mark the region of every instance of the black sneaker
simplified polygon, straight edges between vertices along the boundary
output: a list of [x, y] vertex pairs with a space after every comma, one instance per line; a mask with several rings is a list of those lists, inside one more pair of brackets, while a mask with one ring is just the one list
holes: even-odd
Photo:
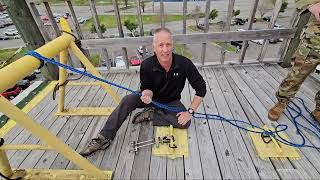
[[98, 134], [97, 138], [91, 139], [91, 141], [89, 143], [79, 154], [85, 157], [89, 156], [99, 150], [103, 150], [109, 147], [112, 141], [110, 139], [106, 138], [103, 136], [99, 134]]

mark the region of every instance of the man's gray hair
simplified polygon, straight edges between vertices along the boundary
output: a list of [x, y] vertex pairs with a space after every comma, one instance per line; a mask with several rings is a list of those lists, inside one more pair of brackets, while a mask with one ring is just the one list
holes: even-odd
[[173, 33], [167, 28], [163, 27], [159, 28], [158, 28], [154, 30], [154, 35], [158, 33], [163, 31], [168, 33], [171, 34]]

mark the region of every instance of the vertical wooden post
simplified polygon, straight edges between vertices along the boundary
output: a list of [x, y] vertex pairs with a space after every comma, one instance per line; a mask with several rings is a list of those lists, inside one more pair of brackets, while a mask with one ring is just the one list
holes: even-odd
[[[93, 18], [93, 22], [97, 33], [98, 37], [102, 39], [103, 38], [104, 38], [103, 34], [101, 30], [100, 21], [98, 17], [95, 4], [96, 4], [96, 0], [89, 0], [89, 2], [91, 13]], [[104, 57], [106, 61], [106, 65], [109, 70], [111, 66], [111, 64], [108, 52], [106, 48], [102, 48], [104, 49], [101, 49], [101, 52], [103, 59]]]
[[161, 26], [162, 28], [165, 27], [165, 23], [164, 10], [164, 4], [163, 0], [160, 0], [160, 10], [161, 22]]
[[283, 60], [281, 64], [279, 64], [283, 67], [290, 67], [291, 65], [291, 59], [293, 55], [300, 43], [300, 35], [304, 27], [308, 22], [310, 18], [311, 14], [311, 13], [306, 11], [299, 16], [297, 16], [296, 22], [297, 20], [296, 31], [294, 38], [287, 42], [288, 44], [287, 50], [285, 51], [283, 51], [283, 53], [280, 59], [282, 59]]
[[[112, 0], [114, 8], [116, 19], [119, 35], [119, 37], [124, 37], [124, 33], [123, 32], [121, 20], [118, 6], [117, 0]], [[129, 62], [128, 59], [127, 51], [125, 47], [122, 48], [122, 53], [125, 60], [126, 67], [128, 70], [129, 66]]]
[[[230, 29], [231, 23], [233, 16], [233, 12], [234, 8], [235, 0], [229, 0], [228, 11], [227, 15], [227, 19], [225, 23], [224, 24], [223, 31], [229, 31]], [[220, 63], [223, 64], [224, 64], [225, 60], [225, 58], [226, 50], [223, 48], [222, 47], [221, 54], [221, 58]]]
[[[181, 33], [186, 34], [186, 26], [187, 12], [187, 0], [183, 0], [183, 32]], [[183, 55], [185, 54], [186, 44], [183, 44], [182, 55]]]
[[[259, 1], [260, 0], [255, 0], [250, 16], [248, 27], [247, 29], [250, 30], [252, 29], [252, 27], [254, 20], [257, 8]], [[241, 65], [242, 64], [245, 56], [248, 44], [248, 42], [246, 39], [242, 44], [241, 53], [239, 57], [239, 61]]]
[[56, 22], [50, 7], [48, 2], [49, 1], [45, 0], [43, 2], [45, 6], [46, 12], [49, 20], [51, 24], [52, 25], [55, 32], [56, 37], [60, 36], [60, 34], [61, 34], [58, 26]]
[[30, 10], [39, 29], [42, 35], [42, 36], [46, 42], [50, 41], [51, 40], [46, 30], [45, 29], [44, 25], [41, 19], [40, 14], [36, 7], [34, 2], [30, 2], [29, 4]]
[[[272, 29], [273, 29], [278, 16], [279, 15], [283, 0], [276, 0], [275, 7], [273, 11], [272, 17], [270, 23], [268, 25], [269, 27], [267, 28]], [[269, 42], [269, 39], [265, 39], [263, 45], [263, 46], [259, 55], [257, 59], [258, 59], [258, 61], [262, 62], [265, 56]]]
[[[209, 29], [209, 23], [208, 23], [210, 11], [210, 1], [212, 0], [207, 0], [206, 4], [205, 17], [205, 21], [204, 23], [205, 27], [204, 32], [207, 33]], [[203, 43], [202, 46], [201, 60], [201, 64], [204, 65], [205, 61], [206, 47], [206, 43]]]
[[[140, 0], [136, 0], [137, 8], [137, 15], [139, 26], [139, 30], [140, 36], [144, 36], [143, 22], [141, 12], [141, 4]], [[146, 56], [146, 48], [147, 47], [143, 46], [143, 51], [142, 58], [143, 60]]]

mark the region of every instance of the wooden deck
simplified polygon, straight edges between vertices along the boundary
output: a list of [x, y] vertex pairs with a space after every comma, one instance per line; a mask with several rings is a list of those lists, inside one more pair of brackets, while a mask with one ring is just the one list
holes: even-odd
[[[180, 158], [173, 160], [168, 158], [152, 156], [150, 148], [141, 149], [138, 154], [129, 153], [129, 141], [134, 140], [143, 141], [153, 137], [153, 129], [150, 123], [145, 123], [137, 125], [133, 125], [128, 118], [120, 129], [111, 147], [105, 151], [101, 151], [88, 158], [91, 162], [102, 169], [108, 169], [114, 171], [114, 179], [225, 179], [320, 179], [320, 154], [318, 150], [309, 148], [301, 148], [300, 153], [302, 158], [298, 160], [284, 159], [276, 159], [262, 160], [258, 158], [250, 138], [247, 133], [234, 127], [229, 124], [218, 121], [210, 121], [203, 119], [193, 119], [188, 131], [189, 139], [189, 158]], [[225, 117], [249, 121], [257, 125], [269, 124], [267, 117], [267, 110], [272, 107], [276, 101], [275, 92], [288, 71], [277, 65], [251, 65], [248, 66], [204, 68], [200, 71], [206, 80], [208, 92], [198, 111], [208, 113], [219, 114]], [[107, 118], [103, 117], [57, 117], [53, 115], [57, 110], [57, 103], [49, 95], [33, 110], [29, 114], [50, 131], [78, 151], [93, 137], [99, 132]], [[12, 167], [17, 168], [27, 168], [78, 169], [75, 165], [62, 156], [53, 151], [7, 151]], [[66, 107], [83, 106], [115, 106], [114, 102], [105, 93], [100, 87], [79, 87], [75, 86], [66, 89]], [[5, 136], [6, 144], [39, 144], [39, 139], [34, 137], [17, 125]], [[311, 110], [314, 106], [314, 95], [320, 87], [320, 83], [312, 78], [308, 78], [297, 95], [302, 97]], [[135, 89], [139, 87], [139, 74], [133, 73], [131, 74], [108, 74], [105, 78], [121, 85]], [[279, 122], [289, 124], [289, 129], [286, 133], [292, 139], [300, 141], [292, 124], [286, 116], [282, 116]], [[188, 106], [194, 93], [188, 84], [183, 91], [182, 102]], [[320, 139], [303, 130], [307, 143], [320, 147]], [[117, 88], [118, 93], [123, 96], [129, 93]], [[80, 81], [91, 81], [86, 77]]]

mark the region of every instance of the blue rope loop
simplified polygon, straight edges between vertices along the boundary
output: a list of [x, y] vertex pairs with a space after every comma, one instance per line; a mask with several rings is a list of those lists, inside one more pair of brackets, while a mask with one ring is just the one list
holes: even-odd
[[[195, 112], [192, 116], [196, 119], [202, 119], [223, 121], [229, 123], [234, 126], [242, 130], [267, 136], [271, 136], [276, 140], [284, 144], [295, 147], [307, 147], [316, 149], [320, 151], [320, 148], [313, 145], [306, 145], [306, 140], [301, 131], [300, 128], [301, 127], [316, 135], [320, 141], [320, 128], [315, 124], [315, 120], [313, 116], [313, 121], [308, 120], [302, 113], [301, 108], [297, 104], [292, 101], [291, 100], [286, 109], [288, 113], [285, 113], [289, 118], [296, 128], [297, 135], [301, 137], [301, 143], [297, 143], [291, 142], [283, 138], [279, 133], [287, 130], [289, 125], [283, 124], [279, 124], [276, 126], [274, 131], [269, 131], [262, 128], [249, 122], [241, 120], [232, 119], [228, 119], [222, 116], [214, 114], [210, 114], [200, 113]], [[66, 65], [52, 59], [45, 57], [38, 53], [34, 51], [28, 51], [26, 54], [34, 57], [40, 60], [42, 63], [47, 62], [69, 70], [71, 71], [94, 79], [125, 90], [130, 92], [138, 96], [142, 96], [141, 92], [136, 91], [120, 85], [116, 84], [112, 82], [93, 75], [85, 71], [81, 71], [72, 67]], [[174, 112], [181, 112], [186, 110], [180, 108], [168, 106], [155, 101], [151, 101], [153, 105], [159, 108]], [[306, 127], [299, 123], [297, 119], [302, 117], [306, 122], [310, 124], [312, 128], [316, 129], [316, 131]], [[305, 109], [305, 111], [309, 113], [311, 112], [304, 103], [304, 101], [300, 98], [296, 98], [302, 105]], [[250, 128], [255, 128], [259, 130], [253, 130]], [[294, 117], [293, 113], [297, 114]], [[246, 125], [249, 127], [244, 127]]]

